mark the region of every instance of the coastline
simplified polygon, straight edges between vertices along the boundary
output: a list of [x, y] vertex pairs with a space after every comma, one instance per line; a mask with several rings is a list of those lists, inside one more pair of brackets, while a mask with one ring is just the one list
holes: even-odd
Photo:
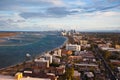
[[[68, 41], [68, 38], [66, 37], [63, 38], [67, 39], [63, 42], [64, 43], [59, 46], [50, 50], [42, 52], [43, 53], [37, 55], [37, 57], [36, 55], [34, 59], [36, 59], [42, 56], [43, 55], [44, 55], [52, 51], [56, 51], [54, 50], [59, 49], [65, 46], [65, 45]], [[33, 60], [32, 58], [31, 62]], [[0, 70], [1, 70], [1, 69], [0, 68]]]
[[16, 32], [1, 32], [0, 34], [0, 38], [5, 38], [15, 36], [20, 33]]
[[[23, 66], [24, 64], [24, 62], [22, 62], [9, 66], [5, 67], [0, 69], [0, 74], [7, 75], [11, 74], [9, 72], [9, 71], [13, 71], [11, 70], [19, 68], [17, 67], [19, 66]], [[41, 55], [47, 54], [45, 53], [48, 52], [55, 51], [53, 50], [59, 49], [65, 46], [65, 45], [68, 41], [68, 38], [67, 37], [63, 37], [66, 39], [63, 43], [63, 44], [59, 46], [48, 51], [42, 52], [44, 53], [39, 54], [36, 56], [35, 57], [35, 58], [28, 61], [25, 61], [26, 65], [28, 63], [26, 62], [31, 62], [35, 59], [41, 57]]]

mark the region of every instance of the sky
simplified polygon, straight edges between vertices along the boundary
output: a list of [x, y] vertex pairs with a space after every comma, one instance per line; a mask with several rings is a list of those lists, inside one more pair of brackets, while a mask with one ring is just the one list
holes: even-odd
[[74, 29], [80, 31], [89, 31], [108, 30], [116, 30], [120, 31], [120, 0], [0, 0], [0, 31], [43, 31], [60, 30], [64, 29], [67, 30]]

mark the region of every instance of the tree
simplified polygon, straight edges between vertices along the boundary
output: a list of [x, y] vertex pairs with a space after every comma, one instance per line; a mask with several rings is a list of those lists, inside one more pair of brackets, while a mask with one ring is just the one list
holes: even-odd
[[72, 67], [69, 68], [69, 66], [66, 70], [65, 76], [67, 80], [72, 80], [73, 78], [74, 72], [74, 68]]
[[107, 60], [110, 58], [111, 54], [109, 51], [105, 51], [103, 54], [104, 58]]
[[76, 80], [73, 78], [74, 72], [74, 68], [72, 67], [67, 67], [66, 70], [65, 74], [61, 76], [60, 76], [58, 80]]

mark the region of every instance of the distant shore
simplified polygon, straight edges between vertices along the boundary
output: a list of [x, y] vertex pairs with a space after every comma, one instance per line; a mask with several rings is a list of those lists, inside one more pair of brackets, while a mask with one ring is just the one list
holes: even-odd
[[[19, 33], [17, 32], [0, 32], [0, 38], [6, 38], [10, 37], [15, 36]], [[0, 39], [0, 43], [5, 42], [7, 40]]]
[[15, 36], [19, 33], [17, 32], [0, 32], [0, 38], [8, 37]]

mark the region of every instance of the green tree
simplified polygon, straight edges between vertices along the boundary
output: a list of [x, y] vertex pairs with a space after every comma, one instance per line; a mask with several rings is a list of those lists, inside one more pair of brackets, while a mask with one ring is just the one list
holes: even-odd
[[71, 68], [67, 68], [66, 71], [65, 75], [67, 80], [72, 80], [73, 79], [74, 69], [72, 66]]
[[110, 58], [111, 54], [109, 51], [105, 51], [103, 54], [104, 58], [107, 60]]

